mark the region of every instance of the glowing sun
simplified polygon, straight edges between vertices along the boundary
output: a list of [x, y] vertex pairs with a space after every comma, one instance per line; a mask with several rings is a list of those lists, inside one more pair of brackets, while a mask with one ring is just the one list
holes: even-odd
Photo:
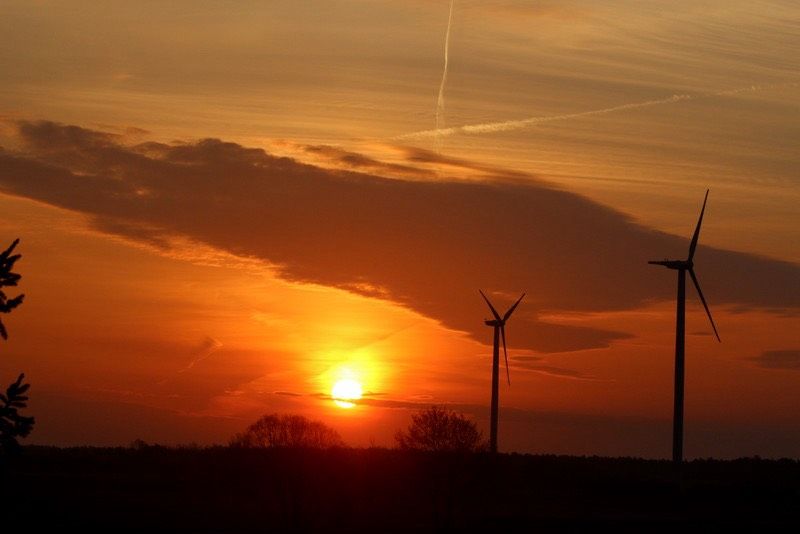
[[362, 387], [360, 383], [351, 378], [344, 378], [337, 381], [333, 386], [331, 395], [336, 405], [343, 408], [350, 408], [355, 405], [353, 401], [360, 399], [362, 396]]

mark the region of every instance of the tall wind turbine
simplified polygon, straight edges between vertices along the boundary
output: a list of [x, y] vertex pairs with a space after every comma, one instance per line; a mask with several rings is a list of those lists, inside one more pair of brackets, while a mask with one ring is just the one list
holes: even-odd
[[685, 319], [685, 282], [687, 270], [693, 282], [707, 314], [717, 340], [721, 341], [708, 306], [700, 287], [694, 268], [693, 259], [697, 245], [708, 195], [707, 189], [697, 225], [689, 247], [688, 258], [684, 260], [648, 261], [649, 264], [660, 265], [678, 271], [677, 311], [675, 357], [674, 396], [673, 439], [673, 462], [680, 464], [683, 460], [683, 436], [684, 402]]
[[493, 454], [497, 452], [498, 419], [499, 407], [499, 344], [502, 337], [502, 341], [508, 382], [510, 386], [510, 374], [508, 368], [508, 361], [505, 334], [505, 324], [526, 293], [523, 293], [510, 309], [501, 317], [484, 293], [479, 290], [481, 295], [489, 307], [494, 317], [494, 320], [485, 320], [485, 324], [494, 328], [493, 358], [492, 367], [492, 385], [491, 408], [490, 439], [490, 449]]

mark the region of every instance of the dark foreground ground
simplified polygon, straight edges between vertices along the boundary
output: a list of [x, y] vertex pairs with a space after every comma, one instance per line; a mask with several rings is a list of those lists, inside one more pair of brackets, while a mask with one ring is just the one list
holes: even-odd
[[3, 468], [0, 478], [0, 532], [34, 532], [47, 525], [47, 533], [73, 526], [110, 532], [263, 532], [286, 531], [340, 532], [396, 532], [454, 530], [505, 532], [591, 531], [600, 528], [629, 532], [705, 530], [796, 531], [800, 524], [800, 462], [784, 460], [693, 461], [677, 474], [669, 462], [621, 459], [510, 455], [473, 455], [469, 456], [416, 454], [384, 449], [315, 451], [292, 450], [178, 449], [147, 447], [135, 449], [74, 448], [66, 449], [30, 447]]

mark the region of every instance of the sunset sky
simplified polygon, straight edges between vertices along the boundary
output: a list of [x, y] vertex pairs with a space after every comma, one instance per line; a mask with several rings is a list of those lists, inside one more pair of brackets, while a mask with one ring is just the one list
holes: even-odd
[[[479, 287], [504, 309], [523, 291], [528, 294], [507, 326], [512, 386], [501, 383], [500, 449], [505, 451], [668, 457], [671, 449], [676, 274], [646, 261], [684, 258], [706, 189], [710, 194], [695, 264], [723, 342], [717, 344], [693, 287], [687, 288], [686, 456], [800, 456], [800, 6], [795, 0], [609, 0], [454, 0], [447, 52], [447, 74], [440, 101], [450, 0], [334, 0], [249, 2], [10, 1], [0, 2], [0, 248], [19, 238], [22, 307], [2, 318], [11, 335], [0, 348], [0, 379], [7, 384], [23, 370], [32, 384], [30, 411], [38, 420], [28, 443], [124, 445], [137, 438], [160, 443], [223, 443], [264, 413], [295, 412], [329, 423], [352, 445], [392, 445], [394, 432], [408, 423], [412, 411], [436, 402], [466, 412], [488, 434], [492, 334]], [[360, 382], [365, 397], [350, 409], [331, 402], [331, 388], [343, 377]]]

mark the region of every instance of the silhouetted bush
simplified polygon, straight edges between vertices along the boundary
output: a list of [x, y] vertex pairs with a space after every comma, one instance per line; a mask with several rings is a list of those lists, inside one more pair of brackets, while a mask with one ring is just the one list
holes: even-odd
[[229, 444], [234, 447], [244, 447], [267, 448], [276, 447], [317, 448], [321, 449], [344, 446], [344, 442], [336, 431], [319, 421], [314, 421], [299, 415], [286, 415], [273, 414], [264, 416], [255, 423], [251, 425], [242, 433], [236, 434]]
[[[5, 251], [0, 254], [0, 287], [17, 286], [17, 283], [22, 276], [12, 271], [15, 263], [22, 256], [19, 254], [11, 255], [11, 254], [19, 242], [17, 238]], [[23, 302], [24, 295], [19, 295], [13, 298], [8, 298], [4, 291], [0, 290], [0, 313], [9, 313]], [[5, 327], [0, 319], [0, 335], [3, 339], [7, 339], [8, 335]]]
[[410, 450], [437, 451], [459, 451], [464, 452], [485, 450], [485, 444], [481, 433], [477, 428], [476, 424], [463, 414], [455, 412], [444, 407], [432, 406], [412, 414], [412, 422], [406, 431], [398, 431], [395, 436], [396, 441], [401, 449]]
[[31, 385], [23, 383], [24, 374], [20, 374], [17, 380], [7, 388], [5, 394], [0, 393], [0, 447], [6, 451], [18, 448], [17, 437], [24, 438], [31, 432], [34, 422], [34, 418], [20, 415], [18, 409], [27, 407], [28, 398], [25, 394]]
[[[19, 415], [19, 409], [26, 408], [28, 398], [25, 394], [31, 385], [23, 383], [24, 374], [20, 374], [17, 380], [7, 387], [5, 394], [0, 394], [0, 450], [11, 451], [18, 448], [17, 438], [25, 438], [31, 431], [34, 424], [34, 417]], [[21, 255], [12, 253], [19, 242], [17, 238], [4, 252], [0, 253], [0, 288], [17, 286], [22, 275], [12, 272], [14, 265]], [[0, 313], [9, 313], [22, 303], [24, 295], [8, 298], [4, 291], [0, 289]], [[5, 326], [0, 320], [0, 336], [5, 340], [8, 336]]]

